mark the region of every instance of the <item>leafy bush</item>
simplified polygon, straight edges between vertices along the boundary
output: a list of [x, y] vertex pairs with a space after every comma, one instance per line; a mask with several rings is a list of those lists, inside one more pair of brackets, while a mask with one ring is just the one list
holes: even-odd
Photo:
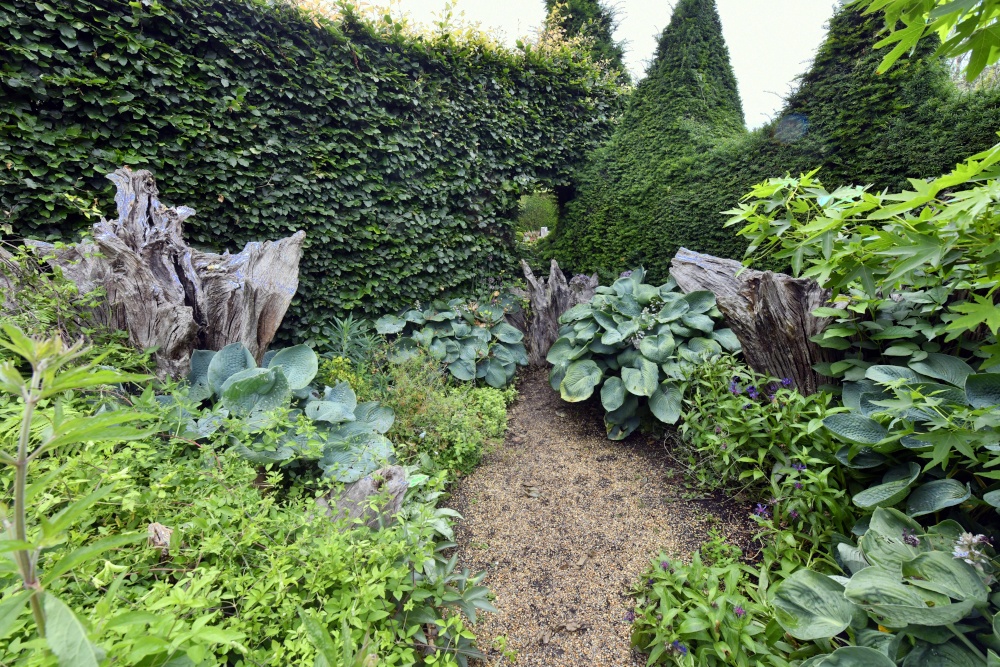
[[740, 351], [739, 341], [730, 329], [715, 329], [721, 314], [716, 307], [714, 294], [703, 291], [681, 294], [673, 280], [659, 287], [643, 283], [645, 272], [641, 268], [626, 273], [610, 287], [600, 285], [592, 302], [575, 306], [561, 316], [559, 335], [546, 357], [553, 367], [550, 373], [550, 384], [567, 402], [587, 401], [600, 386], [601, 403], [607, 412], [605, 421], [608, 438], [622, 440], [636, 429], [647, 412], [663, 423], [674, 424], [680, 419], [685, 382], [697, 363], [729, 351]]
[[752, 665], [772, 665], [784, 667], [790, 663], [773, 654], [768, 643], [783, 642], [781, 628], [773, 621], [766, 600], [751, 588], [739, 586], [742, 579], [753, 574], [753, 570], [740, 562], [743, 553], [716, 534], [692, 555], [691, 563], [672, 562], [664, 553], [653, 559], [649, 570], [643, 575], [644, 583], [635, 590], [636, 609], [625, 617], [633, 621], [632, 644], [650, 655], [647, 664], [669, 664], [711, 667], [721, 665], [748, 667]]
[[110, 205], [112, 190], [103, 176], [124, 164], [153, 170], [166, 201], [195, 207], [199, 213], [185, 222], [187, 236], [196, 243], [231, 248], [304, 229], [307, 233], [298, 292], [288, 316], [284, 334], [301, 341], [320, 333], [327, 320], [357, 308], [382, 313], [466, 284], [477, 275], [481, 257], [508, 255], [521, 189], [566, 184], [570, 167], [607, 134], [620, 89], [616, 79], [571, 44], [555, 42], [509, 50], [482, 36], [413, 35], [397, 22], [363, 20], [349, 10], [339, 22], [309, 15], [288, 2], [195, 0], [125, 3], [103, 0], [70, 0], [54, 3], [13, 0], [0, 6], [0, 28], [11, 48], [0, 50], [1, 127], [0, 209], [12, 211], [11, 225], [19, 235], [68, 238], [85, 221], [63, 194]]
[[398, 364], [389, 364], [385, 369], [389, 389], [378, 398], [395, 412], [396, 419], [388, 435], [394, 440], [397, 453], [402, 460], [413, 462], [425, 454], [433, 461], [435, 467], [462, 474], [470, 472], [480, 460], [484, 447], [503, 438], [507, 425], [506, 408], [517, 394], [513, 385], [501, 390], [490, 387], [478, 387], [470, 384], [452, 385], [435, 360], [422, 352]]
[[370, 375], [364, 374], [364, 370], [355, 366], [348, 358], [339, 356], [323, 358], [320, 360], [316, 379], [321, 386], [335, 386], [341, 382], [345, 382], [350, 385], [360, 399], [371, 395], [374, 390]]
[[540, 230], [542, 227], [546, 227], [551, 231], [555, 230], [558, 220], [558, 205], [552, 193], [538, 193], [522, 197], [520, 204], [520, 211], [517, 221], [517, 228], [520, 233]]
[[926, 529], [914, 520], [893, 509], [878, 508], [861, 532], [857, 545], [845, 539], [836, 545], [838, 557], [849, 577], [830, 577], [803, 568], [774, 589], [775, 618], [790, 635], [803, 642], [818, 641], [824, 654], [831, 649], [830, 638], [846, 632], [852, 645], [805, 661], [802, 665], [841, 664], [883, 666], [933, 664], [949, 665], [980, 664], [997, 661], [995, 650], [1000, 646], [1000, 632], [995, 631], [996, 604], [990, 599], [996, 588], [994, 557], [987, 536], [968, 533], [955, 521], [945, 521]]
[[523, 333], [505, 321], [507, 309], [502, 303], [482, 303], [457, 298], [446, 302], [435, 302], [426, 309], [412, 309], [399, 316], [387, 314], [376, 321], [376, 330], [383, 335], [398, 335], [390, 361], [399, 362], [414, 356], [419, 348], [424, 348], [431, 357], [443, 364], [454, 378], [461, 381], [483, 380], [492, 387], [503, 388], [513, 380], [518, 365], [527, 366], [528, 360], [523, 340]]

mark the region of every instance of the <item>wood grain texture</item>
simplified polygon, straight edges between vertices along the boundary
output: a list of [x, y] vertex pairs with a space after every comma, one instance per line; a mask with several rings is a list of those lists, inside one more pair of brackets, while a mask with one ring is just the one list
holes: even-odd
[[536, 278], [527, 262], [522, 260], [521, 264], [528, 286], [527, 292], [531, 310], [531, 316], [527, 327], [526, 338], [528, 342], [529, 363], [533, 366], [542, 366], [546, 364], [546, 355], [558, 336], [559, 324], [559, 317], [573, 306], [588, 302], [593, 298], [598, 282], [598, 275], [586, 276], [576, 276], [567, 281], [556, 260], [552, 259], [548, 280], [542, 277]]
[[91, 230], [92, 241], [61, 249], [39, 241], [28, 242], [75, 283], [82, 294], [101, 288], [106, 296], [96, 318], [107, 327], [128, 331], [130, 343], [138, 349], [154, 348], [158, 376], [179, 378], [187, 374], [193, 349], [218, 349], [232, 342], [242, 342], [260, 362], [270, 343], [298, 287], [298, 267], [305, 235], [302, 231], [276, 242], [251, 242], [238, 255], [206, 253], [189, 247], [183, 239], [183, 221], [196, 212], [187, 206], [167, 207], [158, 200], [158, 190], [152, 172], [124, 167], [107, 176], [116, 186], [117, 219], [97, 222]]
[[835, 351], [819, 347], [809, 339], [821, 332], [831, 319], [812, 316], [812, 311], [827, 304], [831, 293], [809, 279], [797, 279], [784, 274], [748, 269], [738, 261], [701, 254], [682, 248], [672, 260], [670, 272], [683, 291], [709, 290], [716, 295], [717, 303], [743, 347], [743, 355], [748, 365], [758, 372], [781, 378], [791, 378], [796, 388], [803, 394], [815, 393], [821, 385], [832, 382], [812, 370], [813, 363], [836, 360]]

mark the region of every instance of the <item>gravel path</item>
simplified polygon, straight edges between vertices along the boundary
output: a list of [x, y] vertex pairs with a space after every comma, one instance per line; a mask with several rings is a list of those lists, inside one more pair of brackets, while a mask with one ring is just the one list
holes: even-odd
[[645, 666], [645, 657], [630, 649], [630, 626], [623, 618], [632, 605], [626, 594], [659, 550], [686, 560], [714, 525], [728, 536], [740, 532], [734, 521], [721, 518], [718, 503], [684, 500], [683, 480], [672, 471], [662, 448], [637, 435], [618, 443], [606, 440], [600, 406], [564, 403], [549, 387], [545, 371], [532, 370], [521, 379], [519, 400], [513, 405], [506, 443], [486, 456], [479, 469], [459, 483], [449, 504], [464, 516], [455, 531], [460, 563], [473, 571], [488, 570], [485, 584], [495, 592], [498, 614], [486, 614], [475, 628], [479, 647], [490, 656], [485, 664], [539, 667], [612, 667]]

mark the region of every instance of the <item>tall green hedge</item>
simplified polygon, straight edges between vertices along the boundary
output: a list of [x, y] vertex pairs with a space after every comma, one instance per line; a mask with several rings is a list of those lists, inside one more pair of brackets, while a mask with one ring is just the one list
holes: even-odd
[[[876, 189], [906, 187], [906, 177], [929, 177], [945, 172], [962, 159], [995, 143], [1000, 129], [1000, 90], [963, 95], [953, 87], [944, 64], [929, 57], [934, 45], [927, 45], [921, 54], [880, 76], [874, 73], [883, 53], [873, 49], [880, 23], [845, 8], [831, 20], [830, 31], [813, 64], [777, 119], [759, 130], [746, 134], [733, 127], [731, 113], [716, 125], [706, 113], [692, 113], [683, 105], [668, 107], [659, 134], [651, 134], [627, 116], [607, 145], [596, 152], [578, 178], [577, 197], [567, 206], [550, 249], [564, 267], [576, 271], [617, 270], [642, 264], [650, 271], [652, 281], [664, 279], [676, 250], [682, 246], [711, 254], [741, 258], [745, 242], [723, 226], [726, 218], [721, 212], [734, 207], [751, 186], [771, 177], [803, 173], [821, 166], [824, 184], [873, 184]], [[624, 138], [635, 133], [648, 148], [638, 161], [636, 151], [619, 150]], [[717, 134], [698, 144], [699, 133], [679, 134], [670, 128], [701, 128], [710, 123]], [[685, 54], [689, 47], [678, 43], [676, 53]], [[706, 32], [713, 21], [705, 18]]]
[[615, 11], [600, 0], [545, 0], [548, 23], [558, 26], [569, 36], [582, 36], [591, 39], [590, 51], [594, 60], [607, 63], [620, 73], [621, 79], [626, 82], [630, 79], [624, 63], [624, 46], [613, 38], [614, 31], [617, 26]]
[[336, 23], [310, 16], [277, 0], [47, 0], [0, 0], [0, 212], [7, 211], [16, 236], [67, 238], [86, 224], [78, 203], [96, 201], [106, 214], [113, 213], [113, 189], [103, 175], [124, 164], [153, 170], [166, 203], [189, 205], [198, 211], [187, 223], [188, 238], [204, 246], [238, 248], [248, 241], [281, 237], [303, 228], [308, 233], [298, 296], [292, 306], [290, 335], [304, 335], [329, 316], [360, 308], [377, 314], [463, 285], [501, 261], [509, 248], [521, 190], [567, 183], [567, 167], [607, 136], [619, 87], [589, 57], [568, 47], [507, 51], [481, 39], [414, 36], [391, 24], [370, 24], [353, 16]]

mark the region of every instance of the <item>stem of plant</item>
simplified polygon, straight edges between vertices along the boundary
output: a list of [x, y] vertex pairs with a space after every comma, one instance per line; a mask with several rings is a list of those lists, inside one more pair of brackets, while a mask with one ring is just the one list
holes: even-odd
[[986, 662], [987, 658], [964, 634], [959, 632], [952, 623], [945, 626], [984, 662]]
[[[16, 470], [14, 496], [15, 539], [23, 542], [27, 542], [26, 517], [26, 497], [28, 462], [28, 451], [33, 413], [40, 398], [41, 374], [35, 368], [30, 385], [23, 396], [25, 405], [19, 437], [17, 460], [14, 465]], [[35, 576], [35, 567], [29, 552], [25, 550], [20, 550], [15, 553], [21, 574], [24, 588], [32, 591], [30, 603], [40, 636], [45, 637], [45, 619], [41, 603], [41, 588]]]

